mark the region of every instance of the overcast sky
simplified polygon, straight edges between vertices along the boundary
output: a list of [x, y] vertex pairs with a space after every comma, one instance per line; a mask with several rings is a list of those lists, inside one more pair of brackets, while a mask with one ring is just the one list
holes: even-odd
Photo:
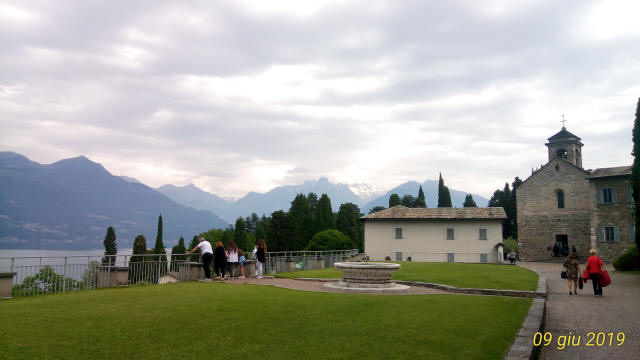
[[240, 197], [250, 191], [265, 192], [278, 185], [296, 184], [326, 175], [332, 182], [369, 184], [383, 190], [409, 180], [437, 179], [440, 171], [449, 187], [488, 196], [518, 175], [523, 179], [547, 160], [546, 139], [561, 130], [561, 115], [565, 114], [567, 130], [582, 138], [584, 168], [631, 165], [631, 133], [640, 87], [640, 1], [374, 1], [184, 1], [18, 1], [0, 2], [0, 150], [18, 152], [41, 164], [82, 155], [104, 165], [113, 174], [134, 177], [150, 186], [194, 184], [219, 196]]

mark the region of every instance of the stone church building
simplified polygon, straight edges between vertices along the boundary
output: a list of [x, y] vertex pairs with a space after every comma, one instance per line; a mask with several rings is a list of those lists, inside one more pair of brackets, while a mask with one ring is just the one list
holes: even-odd
[[633, 204], [630, 179], [631, 166], [585, 170], [582, 166], [582, 146], [581, 139], [568, 131], [563, 125], [562, 130], [548, 139], [548, 162], [536, 171], [517, 188], [517, 217], [519, 250], [520, 258], [524, 260], [541, 260], [550, 258], [549, 248], [556, 244], [561, 249], [571, 250], [575, 246], [579, 257], [584, 260], [592, 247], [606, 261], [612, 261], [625, 250], [634, 245]]

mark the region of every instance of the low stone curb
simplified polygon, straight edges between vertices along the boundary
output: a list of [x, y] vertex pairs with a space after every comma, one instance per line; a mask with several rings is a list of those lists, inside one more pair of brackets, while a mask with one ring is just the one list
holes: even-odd
[[540, 298], [546, 298], [546, 292], [518, 290], [490, 289], [468, 288], [460, 288], [452, 286], [434, 283], [430, 283], [411, 281], [404, 281], [400, 280], [395, 282], [401, 284], [426, 287], [437, 289], [453, 293], [480, 295], [502, 296], [515, 297]]

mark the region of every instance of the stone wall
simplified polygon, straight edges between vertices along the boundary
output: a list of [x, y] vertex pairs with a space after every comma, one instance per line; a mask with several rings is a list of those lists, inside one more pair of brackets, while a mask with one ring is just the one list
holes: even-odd
[[[591, 245], [590, 226], [591, 210], [595, 201], [593, 193], [589, 191], [588, 173], [582, 169], [560, 159], [556, 159], [549, 162], [536, 172], [517, 188], [517, 206], [518, 228], [519, 254], [521, 259], [530, 261], [548, 259], [550, 254], [547, 248], [555, 243], [557, 235], [567, 235], [569, 248], [575, 246], [580, 257], [586, 257]], [[564, 194], [564, 208], [558, 208], [557, 193], [560, 189]]]
[[[617, 190], [617, 201], [614, 203], [598, 203], [594, 200], [594, 209], [591, 223], [594, 236], [594, 242], [592, 246], [605, 261], [612, 261], [623, 252], [634, 245], [633, 239], [630, 239], [629, 228], [633, 227], [632, 206], [628, 193], [630, 185], [630, 180], [628, 176], [626, 177], [597, 178], [591, 180], [590, 191], [594, 194], [603, 188], [613, 188]], [[599, 237], [600, 228], [606, 226], [616, 226], [619, 230], [619, 242], [607, 242]]]

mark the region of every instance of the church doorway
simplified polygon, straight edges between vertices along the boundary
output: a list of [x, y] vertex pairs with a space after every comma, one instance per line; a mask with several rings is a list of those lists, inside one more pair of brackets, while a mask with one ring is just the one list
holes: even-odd
[[568, 239], [568, 235], [556, 235], [556, 244], [560, 250], [560, 253], [565, 256], [569, 255]]

